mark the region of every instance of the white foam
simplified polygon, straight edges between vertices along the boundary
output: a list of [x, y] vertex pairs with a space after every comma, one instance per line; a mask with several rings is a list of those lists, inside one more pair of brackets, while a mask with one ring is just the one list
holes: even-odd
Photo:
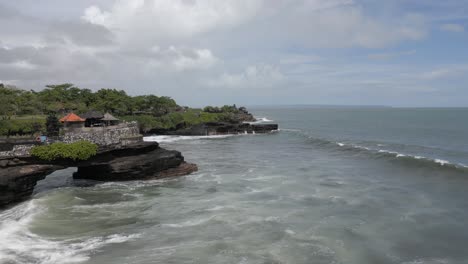
[[433, 161], [443, 166], [447, 164], [450, 164], [450, 162], [446, 160], [438, 159], [436, 159]]
[[29, 230], [29, 227], [36, 217], [47, 210], [35, 200], [31, 200], [5, 211], [0, 213], [0, 263], [33, 263], [44, 264], [75, 263], [87, 261], [91, 253], [97, 249], [107, 244], [118, 243], [122, 243], [141, 236], [138, 234], [125, 235], [119, 234], [115, 234], [107, 236], [93, 237], [88, 237], [64, 240], [50, 239], [37, 235]]
[[247, 121], [243, 123], [253, 124], [256, 124], [269, 122], [273, 122], [275, 120], [271, 120], [265, 117], [253, 117], [257, 120], [252, 122]]
[[163, 224], [162, 226], [174, 228], [179, 228], [196, 226], [200, 225], [209, 221], [215, 217], [217, 216], [215, 215], [207, 218], [206, 218], [194, 220], [189, 220], [184, 222], [172, 224]]
[[226, 208], [225, 206], [216, 206], [212, 208], [205, 209], [205, 211], [217, 211], [222, 210]]
[[385, 153], [395, 155], [396, 158], [413, 158], [417, 160], [422, 160], [431, 161], [438, 164], [442, 166], [449, 165], [450, 165], [461, 168], [468, 168], [468, 166], [465, 165], [460, 163], [453, 163], [447, 160], [439, 159], [434, 159], [422, 156], [416, 155], [405, 154], [397, 152], [385, 150], [378, 150], [379, 153]]
[[163, 143], [161, 142], [167, 143], [179, 141], [184, 140], [193, 140], [214, 139], [222, 139], [234, 136], [235, 135], [220, 135], [200, 136], [179, 136], [159, 135], [154, 135], [156, 136], [152, 136], [144, 137], [143, 140], [147, 142], [156, 142]]
[[390, 151], [382, 149], [383, 150], [378, 150], [379, 153], [383, 153], [392, 154], [398, 157], [399, 157], [399, 155], [403, 156], [407, 156], [405, 155], [394, 151]]
[[271, 120], [265, 117], [256, 117], [254, 118], [258, 120], [256, 121], [263, 122], [273, 122], [273, 120]]
[[372, 150], [370, 148], [358, 145], [353, 145], [351, 146], [357, 149]]
[[337, 145], [341, 147], [344, 147], [346, 145], [343, 143], [337, 142]]

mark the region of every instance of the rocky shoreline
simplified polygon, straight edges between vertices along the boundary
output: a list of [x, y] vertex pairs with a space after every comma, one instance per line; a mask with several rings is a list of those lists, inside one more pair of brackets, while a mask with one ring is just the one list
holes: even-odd
[[100, 181], [123, 181], [145, 179], [156, 179], [160, 178], [186, 175], [198, 170], [195, 164], [186, 163], [180, 152], [161, 148], [157, 142], [141, 142], [129, 145], [122, 148], [114, 148], [108, 147], [101, 149], [97, 155], [86, 161], [59, 160], [52, 162], [41, 161], [30, 156], [5, 158], [0, 159], [0, 207], [6, 206], [13, 203], [23, 201], [31, 196], [38, 181], [43, 179], [52, 172], [70, 167], [77, 167], [78, 171], [72, 176], [77, 179], [90, 179]]
[[179, 127], [175, 129], [154, 129], [149, 131], [146, 135], [172, 135], [195, 136], [215, 135], [238, 134], [261, 134], [268, 133], [278, 130], [278, 124], [257, 124], [253, 122], [251, 123], [244, 122], [244, 123], [211, 122], [210, 122], [201, 124], [188, 127]]
[[[187, 175], [198, 170], [197, 165], [185, 162], [184, 158], [179, 151], [162, 149], [157, 142], [143, 142], [141, 135], [128, 139], [119, 134], [117, 140], [109, 141], [111, 136], [104, 134], [103, 139], [96, 143], [104, 142], [107, 144], [97, 144], [100, 146], [97, 154], [86, 161], [56, 160], [50, 162], [38, 159], [29, 155], [29, 148], [21, 149], [22, 145], [15, 145], [12, 151], [2, 153], [11, 153], [6, 156], [0, 156], [0, 208], [27, 199], [31, 196], [38, 181], [43, 179], [52, 172], [70, 167], [78, 167], [73, 176], [76, 179], [87, 179], [99, 181], [124, 181], [154, 179]], [[278, 130], [278, 124], [238, 123], [211, 122], [189, 127], [180, 127], [169, 130], [153, 130], [148, 134], [169, 135], [201, 136], [210, 135], [243, 134], [257, 134], [268, 133]], [[134, 128], [131, 135], [139, 133]]]

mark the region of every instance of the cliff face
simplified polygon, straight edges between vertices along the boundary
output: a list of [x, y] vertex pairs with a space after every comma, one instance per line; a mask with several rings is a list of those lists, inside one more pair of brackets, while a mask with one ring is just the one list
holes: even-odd
[[149, 178], [159, 178], [161, 173], [166, 170], [176, 168], [184, 163], [184, 158], [180, 152], [167, 150], [159, 147], [157, 143], [151, 142], [140, 142], [142, 143], [132, 145], [126, 148], [102, 153], [90, 160], [78, 164], [78, 171], [74, 174], [74, 178], [89, 179], [105, 181], [121, 181], [142, 179]]
[[56, 170], [63, 169], [61, 166], [47, 165], [36, 165], [30, 165], [18, 166], [7, 168], [2, 168], [0, 175], [0, 207], [27, 199], [33, 192], [37, 182], [45, 178], [49, 174]]
[[178, 176], [189, 174], [197, 170], [197, 165], [186, 163], [180, 152], [167, 150], [159, 147], [158, 143], [154, 142], [140, 142], [120, 148], [111, 148], [113, 147], [102, 148], [97, 155], [86, 161], [80, 161], [62, 160], [51, 162], [44, 162], [31, 157], [9, 158], [0, 160], [0, 206], [3, 206], [26, 199], [32, 194], [37, 181], [41, 180], [51, 173], [57, 170], [69, 167], [78, 167], [78, 171], [74, 174], [74, 178], [89, 179], [101, 181], [120, 181]]

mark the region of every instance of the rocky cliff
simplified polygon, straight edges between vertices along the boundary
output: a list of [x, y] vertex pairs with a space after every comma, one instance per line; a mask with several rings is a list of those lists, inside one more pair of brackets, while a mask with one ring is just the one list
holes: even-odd
[[102, 147], [96, 156], [86, 161], [59, 160], [52, 162], [47, 162], [36, 159], [30, 156], [9, 158], [0, 159], [0, 206], [3, 206], [26, 199], [32, 194], [37, 181], [41, 180], [54, 171], [70, 167], [78, 167], [78, 171], [74, 174], [74, 178], [89, 179], [101, 181], [119, 181], [143, 179], [177, 176], [189, 174], [197, 170], [197, 165], [186, 163], [180, 152], [167, 150], [159, 147], [159, 144], [155, 142], [140, 142], [119, 148], [107, 147]]

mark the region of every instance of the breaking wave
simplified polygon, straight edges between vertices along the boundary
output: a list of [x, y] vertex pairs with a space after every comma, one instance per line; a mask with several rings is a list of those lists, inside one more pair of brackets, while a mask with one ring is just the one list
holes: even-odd
[[271, 120], [266, 117], [253, 117], [257, 120], [256, 121], [250, 122], [243, 122], [245, 123], [254, 124], [265, 123], [272, 122], [275, 120]]
[[215, 139], [222, 139], [234, 136], [236, 135], [221, 135], [201, 136], [182, 136], [162, 135], [158, 135], [156, 136], [150, 136], [144, 137], [144, 141], [151, 142], [156, 142], [163, 143], [161, 142], [167, 143], [185, 140], [194, 140]]
[[[340, 151], [347, 151], [365, 155], [372, 158], [379, 159], [384, 159], [401, 162], [410, 165], [422, 166], [446, 169], [450, 169], [468, 173], [468, 166], [464, 164], [454, 162], [441, 158], [432, 158], [421, 155], [417, 155], [405, 153], [378, 148], [374, 148], [352, 143], [339, 142], [330, 140], [307, 135], [301, 132], [302, 131], [291, 130], [288, 132], [298, 133], [306, 137], [308, 142], [315, 145], [329, 148]], [[378, 144], [377, 147], [383, 147], [386, 145]], [[289, 130], [284, 129], [281, 131], [287, 131]]]
[[122, 234], [114, 234], [106, 236], [76, 238], [72, 239], [63, 239], [45, 238], [30, 231], [30, 226], [36, 217], [48, 210], [36, 200], [31, 200], [0, 213], [0, 263], [16, 263], [23, 264], [35, 263], [42, 264], [77, 263], [87, 261], [92, 253], [98, 249], [108, 244], [122, 243], [136, 238], [140, 236], [139, 234], [124, 235]]

